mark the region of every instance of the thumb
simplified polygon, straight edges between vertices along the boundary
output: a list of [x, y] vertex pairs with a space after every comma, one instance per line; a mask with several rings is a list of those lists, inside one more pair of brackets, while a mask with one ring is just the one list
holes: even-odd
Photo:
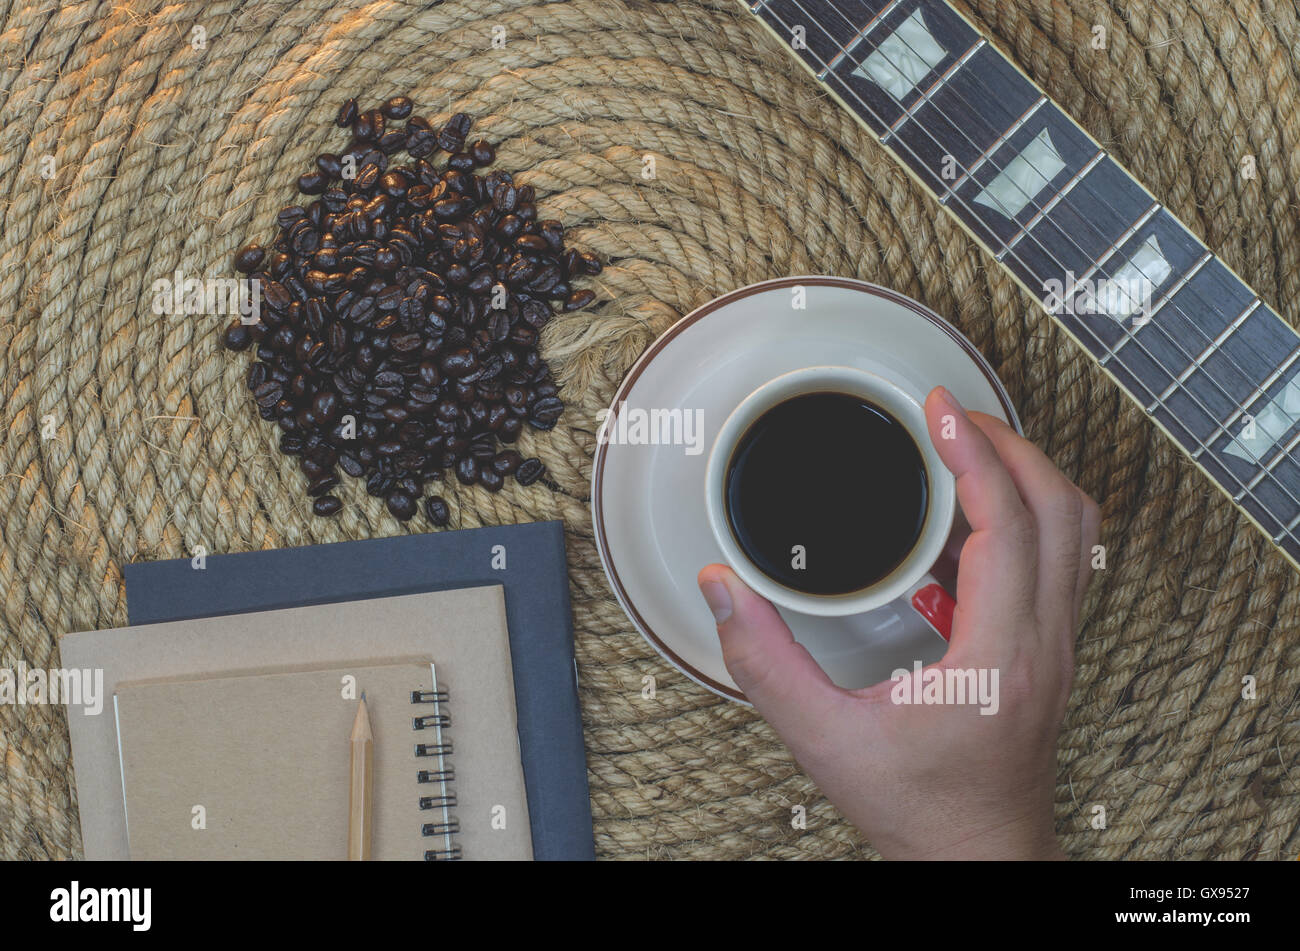
[[799, 644], [772, 604], [749, 589], [730, 568], [718, 563], [704, 567], [697, 579], [701, 592], [714, 615], [726, 667], [749, 701], [791, 743], [792, 737], [786, 733], [804, 734], [808, 725], [815, 726], [817, 714], [842, 693], [803, 645]]

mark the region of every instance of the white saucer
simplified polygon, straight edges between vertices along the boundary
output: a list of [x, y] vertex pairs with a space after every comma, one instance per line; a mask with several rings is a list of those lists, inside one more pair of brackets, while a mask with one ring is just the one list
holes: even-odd
[[[710, 531], [705, 512], [704, 481], [708, 452], [725, 418], [754, 388], [782, 373], [815, 365], [842, 365], [882, 373], [910, 383], [922, 395], [941, 383], [966, 407], [998, 416], [1021, 429], [1009, 397], [982, 356], [956, 329], [917, 302], [877, 285], [839, 277], [807, 276], [766, 281], [725, 294], [685, 316], [657, 339], [629, 371], [613, 401], [606, 429], [615, 436], [598, 444], [593, 470], [592, 504], [597, 543], [605, 572], [622, 607], [639, 630], [664, 657], [694, 681], [730, 699], [746, 702], [724, 666], [714, 623], [694, 581], [701, 567], [725, 560]], [[873, 611], [848, 618], [820, 618], [780, 611], [797, 637], [839, 686], [857, 689], [888, 679], [894, 670], [939, 660], [947, 644], [902, 600]], [[652, 410], [702, 412], [698, 454], [689, 454], [687, 445], [618, 443], [617, 415], [627, 411], [625, 423]], [[933, 572], [951, 588], [952, 559], [969, 530], [959, 515], [944, 561]], [[804, 288], [806, 309], [792, 307], [797, 287]]]

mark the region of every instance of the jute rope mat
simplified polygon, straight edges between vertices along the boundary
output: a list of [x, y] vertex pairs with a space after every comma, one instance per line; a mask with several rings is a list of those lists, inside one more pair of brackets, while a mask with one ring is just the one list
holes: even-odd
[[[162, 276], [224, 277], [231, 251], [266, 227], [313, 156], [340, 143], [329, 121], [341, 100], [409, 93], [433, 117], [464, 109], [573, 238], [611, 261], [598, 283], [605, 305], [552, 323], [543, 340], [570, 409], [556, 431], [524, 438], [561, 486], [453, 492], [453, 528], [559, 517], [565, 521], [598, 852], [604, 857], [833, 857], [875, 854], [820, 796], [767, 726], [748, 710], [720, 701], [664, 666], [616, 606], [597, 563], [587, 502], [595, 417], [634, 358], [679, 315], [719, 293], [762, 278], [813, 271], [858, 276], [918, 297], [972, 336], [1011, 390], [1030, 436], [1103, 505], [1107, 567], [1094, 587], [1078, 642], [1078, 674], [1059, 754], [1057, 828], [1075, 857], [1296, 857], [1300, 811], [1300, 578], [1031, 303], [755, 25], [728, 2], [337, 2], [11, 2], [0, 4], [0, 210], [0, 374], [5, 398], [0, 443], [0, 666], [56, 667], [59, 633], [125, 624], [121, 566], [132, 561], [323, 542], [407, 532], [354, 484], [337, 521], [311, 517], [297, 470], [275, 452], [273, 429], [255, 418], [242, 384], [244, 362], [216, 348], [218, 318], [153, 315], [151, 283]], [[1300, 318], [1296, 200], [1300, 182], [1296, 9], [1262, 0], [1191, 0], [1183, 5], [981, 0], [972, 9], [1010, 53], [1293, 323]], [[81, 848], [64, 713], [57, 707], [0, 706], [0, 857], [77, 857]], [[1260, 175], [1245, 181], [1237, 163], [1253, 153]], [[640, 699], [643, 675], [657, 677], [657, 699]], [[807, 830], [790, 828], [794, 804], [807, 807]], [[1096, 23], [1107, 27], [1107, 49], [1089, 46]], [[656, 156], [656, 178], [642, 178], [644, 154]], [[1255, 677], [1257, 699], [1242, 699], [1244, 676]], [[491, 48], [493, 25], [505, 27], [505, 48]], [[1106, 829], [1091, 827], [1097, 805], [1106, 807]]]

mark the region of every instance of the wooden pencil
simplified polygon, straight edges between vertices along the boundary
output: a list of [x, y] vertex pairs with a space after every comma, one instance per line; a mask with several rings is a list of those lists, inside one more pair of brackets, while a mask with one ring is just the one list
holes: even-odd
[[348, 844], [348, 860], [367, 860], [371, 859], [373, 796], [373, 734], [370, 725], [364, 692], [358, 706], [350, 737], [351, 757]]

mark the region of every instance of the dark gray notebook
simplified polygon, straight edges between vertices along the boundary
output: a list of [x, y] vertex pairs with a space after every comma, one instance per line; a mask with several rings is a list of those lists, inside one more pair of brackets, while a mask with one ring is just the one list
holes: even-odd
[[[518, 728], [535, 859], [542, 860], [594, 860], [593, 834], [576, 675], [562, 523], [552, 521], [206, 557], [204, 570], [195, 570], [188, 559], [130, 564], [125, 569], [129, 621], [133, 625], [494, 584], [504, 585], [515, 688]], [[505, 568], [493, 569], [494, 546], [504, 546]]]

